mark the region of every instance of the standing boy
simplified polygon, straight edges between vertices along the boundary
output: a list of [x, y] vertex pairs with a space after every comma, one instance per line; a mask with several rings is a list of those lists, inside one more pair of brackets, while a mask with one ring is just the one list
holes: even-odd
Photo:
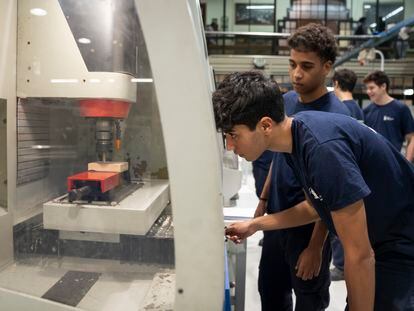
[[388, 139], [400, 152], [403, 142], [407, 139], [406, 159], [413, 162], [414, 154], [414, 120], [408, 107], [403, 103], [389, 96], [388, 91], [389, 91], [390, 81], [387, 75], [381, 71], [374, 71], [366, 76], [363, 81], [367, 90], [367, 94], [372, 102], [368, 107], [364, 109], [365, 123]]
[[313, 111], [300, 112], [292, 117], [285, 117], [283, 99], [276, 83], [255, 72], [248, 72], [229, 75], [213, 94], [213, 102], [217, 128], [225, 133], [227, 148], [250, 161], [254, 160], [266, 150], [280, 152], [294, 172], [302, 187], [310, 204], [301, 203], [277, 213], [230, 225], [225, 232], [234, 241], [239, 241], [259, 230], [275, 230], [307, 224], [321, 219], [330, 231], [338, 235], [344, 248], [345, 260], [345, 277], [347, 286], [349, 310], [369, 311], [374, 309], [374, 299], [376, 311], [402, 310], [413, 310], [414, 276], [414, 167], [384, 138], [370, 128], [351, 118], [337, 114]]
[[[329, 243], [325, 243], [327, 232], [326, 228], [322, 223], [318, 222], [295, 228], [264, 232], [262, 255], [260, 260], [258, 285], [261, 298], [262, 311], [287, 310], [292, 310], [292, 288], [296, 297], [295, 310], [317, 311], [324, 310], [329, 304], [329, 287], [330, 283], [329, 268], [331, 252]], [[334, 94], [327, 91], [326, 84], [326, 77], [330, 72], [335, 61], [337, 52], [337, 45], [333, 35], [326, 27], [318, 24], [309, 24], [296, 30], [288, 40], [288, 44], [290, 48], [289, 65], [289, 74], [294, 90], [284, 95], [286, 114], [291, 115], [300, 111], [315, 110], [351, 115], [349, 111]], [[297, 179], [281, 154], [275, 153], [273, 157], [271, 172], [265, 185], [254, 217], [262, 216], [265, 211], [270, 214], [293, 207], [298, 204], [307, 204], [300, 183]]]
[[351, 116], [359, 121], [363, 122], [364, 120], [363, 112], [356, 101], [354, 100], [352, 92], [353, 92], [355, 86], [357, 81], [357, 77], [355, 73], [351, 70], [347, 69], [341, 69], [335, 71], [332, 79], [334, 90], [335, 95], [345, 104], [351, 113]]

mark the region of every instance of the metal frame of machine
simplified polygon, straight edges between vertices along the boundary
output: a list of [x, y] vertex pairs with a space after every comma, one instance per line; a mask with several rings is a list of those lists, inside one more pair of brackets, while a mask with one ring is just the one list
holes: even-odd
[[[211, 99], [211, 84], [210, 71], [198, 1], [136, 0], [138, 13], [149, 53], [157, 94], [166, 146], [170, 180], [175, 229], [176, 285], [175, 310], [198, 310], [200, 306], [213, 310], [220, 310], [223, 304], [224, 292], [224, 262], [223, 219], [221, 191], [222, 187], [220, 175], [221, 167], [221, 157], [214, 122]], [[182, 153], [183, 146], [192, 151]]]

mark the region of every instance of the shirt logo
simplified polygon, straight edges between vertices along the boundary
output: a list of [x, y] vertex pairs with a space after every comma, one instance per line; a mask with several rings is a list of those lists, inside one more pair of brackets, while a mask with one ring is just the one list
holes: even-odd
[[322, 196], [317, 194], [315, 190], [310, 187], [309, 186], [308, 192], [309, 190], [309, 193], [313, 196], [315, 200], [323, 201], [323, 200]]
[[394, 119], [395, 118], [385, 115], [384, 114], [383, 121], [393, 121]]

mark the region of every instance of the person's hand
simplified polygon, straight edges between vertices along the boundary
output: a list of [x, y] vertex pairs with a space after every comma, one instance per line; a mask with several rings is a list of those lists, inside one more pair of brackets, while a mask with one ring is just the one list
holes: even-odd
[[267, 207], [267, 201], [261, 200], [260, 199], [254, 214], [254, 218], [256, 218], [262, 216], [266, 213]]
[[228, 239], [232, 240], [236, 244], [240, 243], [245, 239], [256, 232], [252, 225], [252, 221], [248, 220], [250, 221], [248, 221], [233, 223], [226, 228], [225, 230], [225, 234]]
[[320, 271], [322, 259], [322, 250], [319, 248], [314, 248], [308, 247], [303, 250], [299, 257], [295, 268], [297, 271], [296, 276], [304, 280], [310, 280], [314, 277], [318, 276]]

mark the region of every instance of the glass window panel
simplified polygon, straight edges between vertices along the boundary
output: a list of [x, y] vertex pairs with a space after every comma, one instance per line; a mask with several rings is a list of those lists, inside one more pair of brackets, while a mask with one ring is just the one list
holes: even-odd
[[[126, 300], [131, 311], [158, 303], [154, 295], [161, 286], [168, 299], [165, 307], [172, 309], [174, 301], [174, 238], [168, 184], [168, 171], [161, 123], [150, 64], [134, 1], [104, 1], [92, 0], [87, 3], [69, 0], [43, 1], [41, 9], [47, 13], [38, 15], [31, 1], [21, 0], [18, 9], [18, 46], [17, 159], [17, 201], [14, 210], [15, 224], [13, 230], [15, 264], [5, 268], [0, 274], [0, 287], [88, 310], [120, 310]], [[5, 206], [4, 198], [5, 146], [0, 147], [0, 206]], [[2, 144], [4, 135], [5, 101], [0, 99], [0, 136]]]

